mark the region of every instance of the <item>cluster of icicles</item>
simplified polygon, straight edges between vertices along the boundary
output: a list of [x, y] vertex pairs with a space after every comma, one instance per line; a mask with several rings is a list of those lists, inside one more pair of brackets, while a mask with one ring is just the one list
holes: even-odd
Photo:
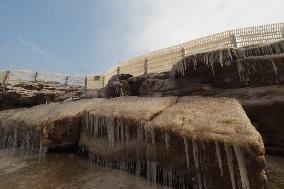
[[[187, 57], [183, 60], [172, 67], [171, 74], [172, 76], [179, 75], [185, 76], [186, 70], [191, 69], [197, 70], [197, 64], [204, 64], [211, 68], [212, 73], [213, 77], [215, 75], [214, 68], [214, 63], [219, 63], [223, 67], [225, 63], [229, 63], [237, 62], [237, 68], [240, 80], [244, 83], [248, 84], [250, 77], [250, 72], [257, 72], [255, 63], [247, 62], [245, 61], [247, 57], [252, 57], [270, 55], [279, 54], [284, 53], [284, 40], [277, 42], [274, 43], [247, 48], [231, 49], [223, 49], [205, 53], [194, 54]], [[276, 79], [277, 84], [278, 71], [277, 67], [274, 61], [271, 58], [271, 69], [274, 74]], [[260, 63], [256, 63], [260, 66], [261, 67]]]
[[[176, 175], [174, 171], [166, 169], [165, 167], [158, 162], [154, 161], [156, 154], [155, 145], [156, 143], [155, 138], [155, 130], [152, 128], [146, 127], [142, 124], [136, 124], [137, 134], [137, 141], [145, 145], [146, 151], [145, 158], [137, 157], [137, 159], [129, 159], [131, 160], [121, 162], [112, 160], [108, 160], [88, 152], [88, 148], [80, 145], [80, 152], [88, 154], [90, 161], [96, 164], [110, 167], [120, 169], [139, 176], [145, 176], [149, 181], [161, 183], [167, 186], [178, 188], [193, 188], [205, 189], [210, 188], [211, 181], [208, 180], [205, 175], [201, 176], [200, 171], [202, 164], [199, 152], [198, 141], [192, 139], [191, 143], [192, 145], [192, 152], [189, 151], [189, 145], [188, 138], [184, 137], [184, 147], [187, 169], [192, 169], [189, 164], [191, 156], [193, 158], [195, 166], [193, 169], [196, 173], [197, 182], [194, 186], [194, 178], [186, 178]], [[97, 137], [107, 137], [109, 148], [114, 148], [114, 145], [120, 143], [126, 143], [127, 147], [130, 138], [129, 133], [129, 126], [126, 120], [115, 119], [111, 119], [104, 117], [99, 117], [86, 113], [82, 117], [83, 132], [93, 139]], [[245, 161], [243, 153], [240, 147], [236, 145], [232, 146], [225, 144], [224, 147], [226, 153], [228, 170], [229, 170], [231, 179], [232, 189], [240, 188], [241, 189], [250, 189], [249, 179], [248, 179]], [[216, 157], [221, 176], [224, 176], [223, 166], [220, 147], [221, 143], [215, 141], [216, 151]], [[165, 147], [167, 155], [169, 155], [171, 139], [169, 133], [165, 132], [164, 137]], [[236, 183], [233, 159], [233, 155], [234, 153], [238, 164], [238, 169], [240, 177], [240, 181]], [[205, 151], [205, 147], [203, 146], [203, 151]], [[135, 123], [131, 123], [132, 127]]]
[[16, 122], [11, 126], [7, 128], [5, 127], [0, 127], [0, 148], [4, 149], [5, 148], [18, 148], [25, 151], [30, 152], [34, 154], [38, 154], [40, 156], [45, 154], [48, 148], [48, 146], [43, 143], [42, 134], [41, 132], [34, 127], [27, 127], [21, 124], [21, 123]]
[[[262, 65], [261, 61], [256, 62], [248, 61], [247, 61], [246, 57], [262, 57], [267, 55], [271, 55], [284, 53], [284, 40], [278, 42], [265, 45], [248, 48], [242, 48], [238, 51], [240, 59], [237, 62], [237, 66], [239, 77], [242, 82], [247, 84], [249, 82], [251, 73], [254, 73], [261, 69]], [[278, 83], [278, 70], [277, 65], [276, 65], [274, 60], [267, 57], [267, 59], [265, 59], [271, 63], [271, 69], [275, 77], [276, 83]]]
[[239, 53], [241, 58], [256, 56], [261, 56], [268, 55], [279, 54], [284, 53], [284, 40], [281, 41], [269, 44], [263, 45], [258, 46], [249, 48], [240, 48]]
[[211, 68], [212, 73], [213, 77], [215, 74], [214, 67], [214, 63], [218, 63], [223, 67], [225, 63], [234, 61], [234, 59], [236, 59], [237, 54], [236, 49], [221, 49], [219, 50], [206, 53], [194, 54], [187, 57], [183, 60], [172, 66], [171, 75], [174, 76], [177, 74], [184, 76], [186, 70], [193, 66], [193, 68], [196, 72], [197, 66], [199, 64], [205, 64], [206, 66]]
[[[246, 59], [244, 59], [240, 61], [238, 59], [237, 64], [237, 68], [240, 80], [241, 81], [246, 85], [250, 82], [252, 74], [258, 72], [258, 70], [261, 74], [261, 70], [266, 71], [268, 70], [263, 70], [261, 62], [254, 62], [246, 61]], [[279, 77], [277, 65], [276, 65], [274, 60], [270, 59], [272, 74], [273, 72], [273, 77], [264, 79], [264, 77], [263, 76], [263, 80], [267, 80], [270, 79], [271, 81], [271, 83], [276, 83], [277, 85], [279, 81]], [[255, 78], [258, 79], [260, 78]], [[265, 68], [267, 68], [266, 66]]]
[[[82, 117], [82, 132], [91, 139], [103, 137], [107, 138], [109, 144], [109, 148], [114, 148], [114, 144], [123, 143], [128, 146], [130, 137], [129, 132], [129, 125], [136, 125], [137, 133], [137, 141], [142, 145], [146, 146], [146, 153], [144, 157], [140, 158], [137, 151], [137, 158], [126, 161], [107, 160], [102, 157], [89, 153], [87, 148], [83, 146], [80, 146], [80, 153], [87, 153], [90, 161], [96, 164], [110, 167], [122, 170], [138, 176], [146, 177], [148, 181], [151, 181], [155, 183], [161, 183], [166, 186], [178, 188], [183, 189], [192, 189], [192, 183], [186, 178], [177, 175], [172, 171], [167, 169], [157, 162], [152, 160], [155, 155], [155, 133], [153, 129], [145, 130], [143, 124], [138, 124], [133, 122], [129, 123], [129, 121], [122, 119], [115, 119], [107, 117], [98, 117], [94, 115], [88, 113], [84, 113]], [[165, 140], [166, 148], [167, 152], [169, 151], [170, 141], [170, 136], [166, 133]], [[147, 140], [151, 139], [151, 144], [147, 144]]]

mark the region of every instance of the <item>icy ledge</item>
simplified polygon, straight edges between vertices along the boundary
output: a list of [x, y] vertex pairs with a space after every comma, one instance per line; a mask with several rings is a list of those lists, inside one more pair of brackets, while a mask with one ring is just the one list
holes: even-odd
[[176, 188], [188, 188], [211, 189], [218, 188], [235, 189], [257, 189], [264, 188], [266, 181], [265, 171], [264, 146], [260, 135], [251, 124], [240, 104], [235, 100], [223, 98], [185, 97], [180, 98], [170, 97], [143, 98], [137, 97], [125, 97], [123, 98], [86, 100], [61, 104], [54, 104], [38, 106], [30, 109], [23, 109], [0, 112], [0, 146], [5, 147], [18, 147], [32, 149], [38, 153], [42, 154], [49, 149], [69, 147], [80, 144], [82, 152], [87, 153], [91, 161], [97, 164], [109, 166], [123, 170], [136, 175], [146, 177], [149, 181], [161, 183]]

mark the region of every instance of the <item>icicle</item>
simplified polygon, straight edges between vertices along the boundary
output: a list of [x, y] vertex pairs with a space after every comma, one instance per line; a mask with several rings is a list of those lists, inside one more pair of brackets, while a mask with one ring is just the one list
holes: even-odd
[[90, 114], [86, 113], [85, 116], [86, 130], [87, 133], [89, 129], [89, 123], [88, 118], [89, 120], [88, 115]]
[[222, 68], [223, 66], [223, 54], [221, 50], [219, 50], [219, 61], [221, 65]]
[[114, 120], [110, 118], [108, 118], [107, 121], [107, 134], [109, 142], [109, 146], [112, 148], [114, 145]]
[[194, 57], [193, 62], [194, 69], [196, 72], [197, 61]]
[[215, 140], [216, 150], [216, 154], [219, 166], [220, 172], [221, 172], [221, 176], [223, 177], [223, 173], [222, 160], [220, 147], [218, 142], [216, 141]]
[[125, 137], [124, 130], [124, 126], [122, 122], [120, 124], [120, 130], [121, 138], [121, 142], [124, 143], [124, 137], [125, 139], [124, 135]]
[[207, 188], [206, 178], [205, 177], [203, 178], [204, 184], [204, 189], [208, 189]]
[[207, 54], [203, 55], [205, 56], [205, 62], [207, 66], [209, 66], [209, 62], [208, 59], [209, 59]]
[[141, 174], [141, 163], [137, 158], [136, 164], [136, 168], [135, 172], [137, 176], [140, 176]]
[[184, 77], [184, 68], [182, 63], [178, 63], [179, 71]]
[[14, 132], [13, 141], [13, 147], [17, 147], [18, 143], [18, 140], [17, 142], [18, 139], [17, 140], [18, 137], [18, 133], [17, 128], [14, 128]]
[[116, 119], [116, 123], [115, 132], [115, 136], [116, 140], [119, 140], [120, 138], [120, 123], [119, 119]]
[[173, 185], [173, 175], [171, 171], [168, 171], [168, 178], [169, 186], [172, 187]]
[[185, 61], [182, 62], [183, 72], [183, 76], [185, 72]]
[[155, 132], [154, 128], [152, 128], [150, 129], [151, 133], [152, 145], [155, 146]]
[[188, 142], [186, 137], [184, 137], [184, 144], [186, 157], [187, 169], [189, 169], [189, 155], [188, 146]]
[[192, 139], [193, 150], [193, 154], [195, 165], [196, 170], [197, 174], [198, 181], [199, 187], [199, 189], [202, 189], [202, 185], [201, 176], [199, 170], [198, 154], [198, 147], [194, 139]]
[[157, 163], [154, 161], [152, 161], [151, 164], [151, 169], [152, 181], [155, 183], [157, 183]]
[[98, 119], [95, 115], [94, 118], [94, 138], [97, 138], [99, 134], [99, 117]]
[[93, 115], [91, 114], [89, 114], [89, 121], [90, 131], [92, 131], [93, 123]]
[[237, 66], [239, 77], [242, 82], [244, 82], [244, 79], [243, 74], [244, 68], [242, 64], [242, 62], [241, 64], [238, 60], [237, 62]]
[[137, 139], [139, 143], [141, 140], [141, 129], [140, 124], [137, 128]]
[[277, 67], [272, 59], [271, 61], [270, 59], [272, 66], [273, 71], [276, 77], [277, 75], [278, 77], [278, 71]]
[[241, 150], [239, 146], [234, 145], [234, 149], [236, 156], [237, 160], [240, 173], [241, 180], [242, 184], [242, 188], [245, 189], [250, 189], [248, 177], [246, 168], [245, 159]]
[[233, 189], [236, 189], [235, 179], [234, 175], [233, 160], [232, 150], [230, 146], [227, 144], [225, 144], [225, 149], [227, 158], [227, 162], [230, 174], [232, 186]]
[[214, 65], [214, 63], [212, 61], [210, 64], [212, 72], [213, 78], [215, 76]]
[[165, 136], [165, 143], [167, 154], [168, 156], [170, 145], [170, 136], [166, 131]]
[[149, 144], [147, 144], [146, 151], [147, 166], [147, 180], [150, 181], [151, 179], [151, 165], [150, 152], [150, 148]]
[[125, 132], [126, 142], [127, 147], [129, 143], [129, 127], [126, 123], [125, 128]]

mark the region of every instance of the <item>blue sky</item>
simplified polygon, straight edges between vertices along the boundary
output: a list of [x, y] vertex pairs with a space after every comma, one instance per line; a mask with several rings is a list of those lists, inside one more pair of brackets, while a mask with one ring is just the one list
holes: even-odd
[[115, 64], [123, 60], [155, 50], [210, 34], [240, 27], [278, 22], [284, 22], [284, 0], [241, 0], [237, 1], [227, 0], [126, 0], [0, 0], [0, 69], [28, 70], [35, 70], [40, 71], [44, 70], [72, 74], [87, 74], [102, 73]]

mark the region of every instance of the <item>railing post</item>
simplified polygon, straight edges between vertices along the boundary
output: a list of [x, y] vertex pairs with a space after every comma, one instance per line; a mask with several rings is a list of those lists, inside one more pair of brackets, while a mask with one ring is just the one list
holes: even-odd
[[37, 82], [38, 72], [35, 72], [34, 81], [35, 82]]
[[84, 88], [86, 91], [87, 88], [88, 80], [86, 76], [85, 79], [85, 84]]
[[186, 51], [184, 47], [182, 49], [182, 60], [185, 65], [185, 57]]
[[233, 47], [237, 48], [238, 46], [237, 45], [236, 36], [233, 34], [231, 34], [231, 36]]
[[117, 74], [120, 74], [120, 67], [117, 67]]
[[148, 65], [149, 59], [147, 58], [145, 58], [144, 67], [144, 76], [147, 77], [148, 73]]
[[105, 76], [102, 76], [102, 89], [105, 85]]
[[186, 52], [186, 51], [184, 47], [182, 49], [182, 57], [184, 60]]
[[66, 76], [65, 80], [65, 84], [67, 87], [68, 84], [69, 76]]

